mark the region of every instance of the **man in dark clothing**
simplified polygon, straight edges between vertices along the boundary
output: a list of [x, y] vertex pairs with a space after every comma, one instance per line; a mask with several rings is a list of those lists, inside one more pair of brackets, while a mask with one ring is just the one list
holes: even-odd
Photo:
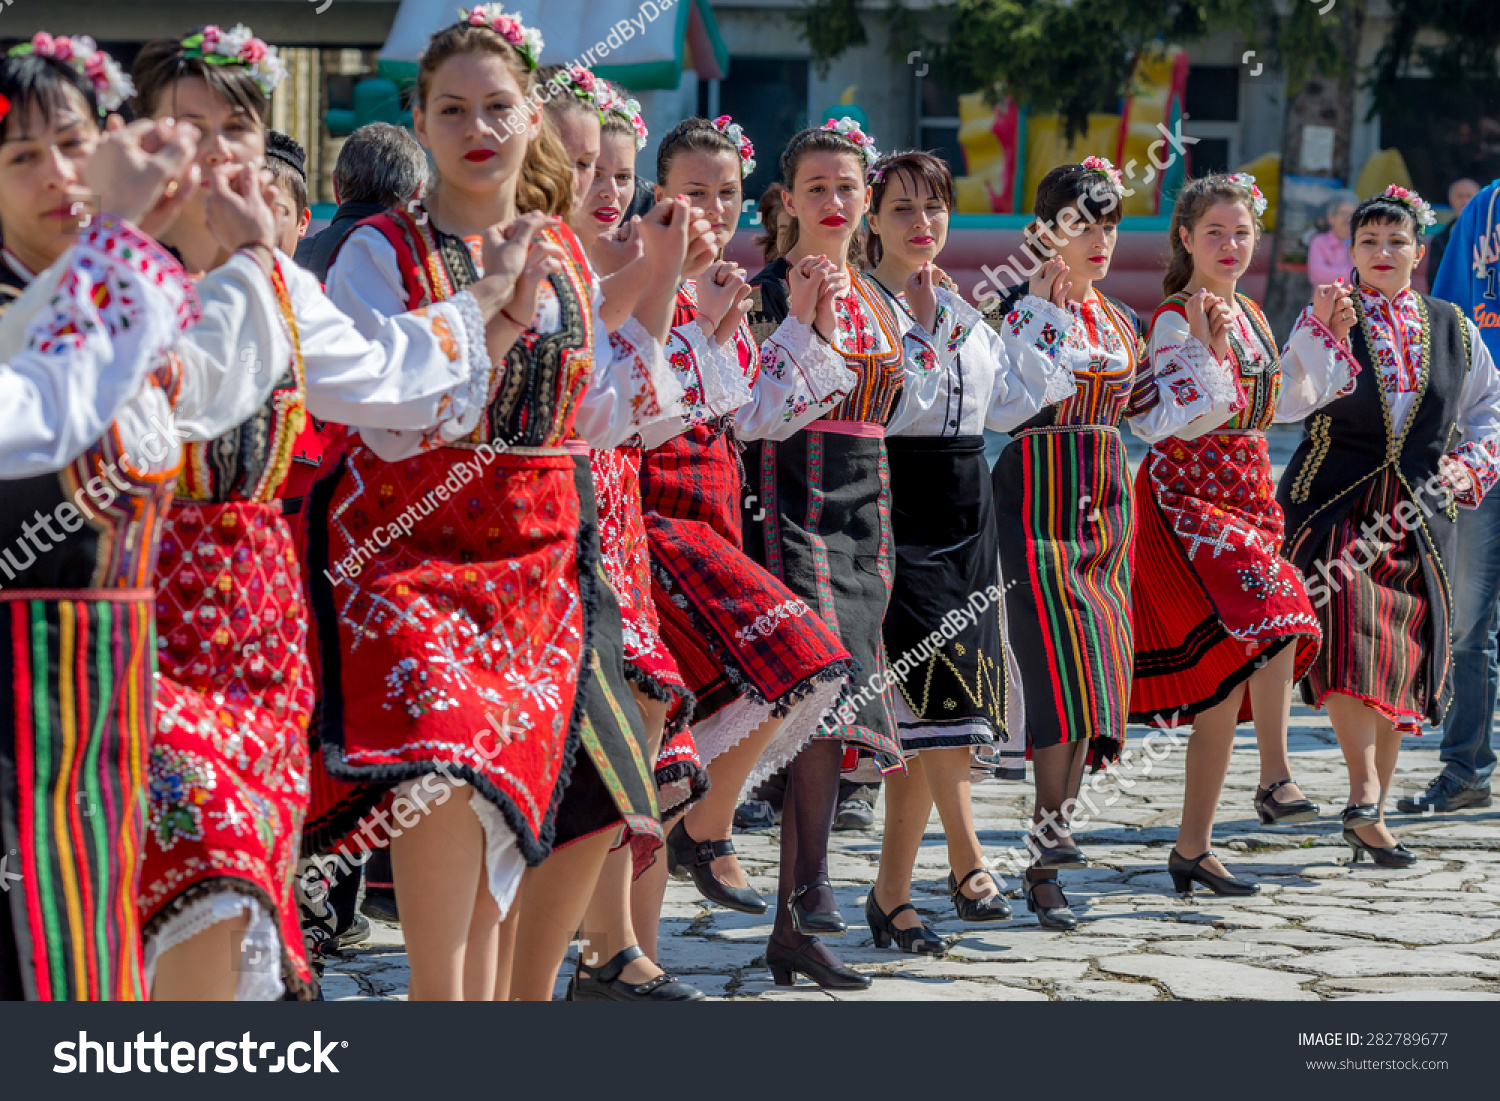
[[359, 128], [348, 138], [339, 154], [333, 174], [334, 195], [340, 205], [330, 226], [303, 241], [296, 250], [295, 261], [325, 282], [329, 266], [342, 241], [361, 220], [418, 198], [428, 175], [426, 153], [407, 130], [378, 121]]

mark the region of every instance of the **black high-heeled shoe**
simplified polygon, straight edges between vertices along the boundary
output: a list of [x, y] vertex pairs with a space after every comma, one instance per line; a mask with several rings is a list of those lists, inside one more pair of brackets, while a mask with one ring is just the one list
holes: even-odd
[[765, 914], [768, 909], [766, 902], [750, 887], [735, 887], [724, 883], [713, 874], [711, 865], [715, 858], [734, 854], [736, 850], [732, 841], [697, 841], [687, 834], [684, 820], [679, 820], [667, 838], [668, 862], [669, 872], [687, 870], [698, 891], [705, 899], [736, 911], [753, 915]]
[[951, 871], [948, 878], [948, 888], [959, 919], [968, 922], [985, 922], [1007, 920], [1013, 916], [1013, 911], [1007, 900], [998, 891], [994, 895], [976, 899], [963, 894], [962, 888], [970, 879], [982, 874], [988, 874], [988, 870], [982, 867], [971, 870], [959, 881]]
[[841, 964], [830, 965], [808, 955], [808, 950], [820, 942], [814, 937], [796, 949], [787, 948], [773, 939], [768, 942], [765, 959], [776, 986], [794, 986], [796, 974], [805, 975], [822, 988], [837, 990], [868, 989], [873, 979]]
[[1289, 778], [1274, 783], [1263, 789], [1258, 789], [1253, 801], [1262, 825], [1272, 826], [1297, 824], [1316, 820], [1321, 811], [1320, 805], [1305, 798], [1293, 801], [1281, 802], [1274, 799], [1274, 792], [1294, 781]]
[[831, 893], [831, 885], [828, 880], [823, 879], [810, 884], [797, 887], [790, 894], [787, 904], [795, 931], [805, 936], [844, 936], [847, 932], [847, 925], [839, 912], [835, 910], [807, 912], [802, 904], [802, 898], [809, 891], [819, 886], [828, 886]]
[[565, 996], [566, 1001], [624, 1001], [675, 1002], [705, 1000], [701, 991], [665, 972], [638, 985], [622, 981], [619, 977], [629, 962], [646, 954], [637, 944], [623, 950], [596, 970], [589, 969], [580, 961]]
[[1085, 855], [1075, 844], [1061, 845], [1055, 843], [1050, 848], [1041, 839], [1039, 832], [1033, 832], [1031, 838], [1035, 843], [1032, 847], [1034, 854], [1033, 867], [1051, 870], [1076, 870], [1088, 868], [1090, 863]]
[[1418, 860], [1417, 856], [1400, 843], [1390, 847], [1374, 846], [1360, 838], [1355, 831], [1357, 826], [1378, 823], [1380, 819], [1377, 804], [1355, 804], [1345, 808], [1342, 815], [1343, 824], [1342, 838], [1352, 851], [1351, 864], [1358, 864], [1365, 853], [1369, 854], [1376, 866], [1395, 869], [1411, 867]]
[[[1045, 929], [1060, 931], [1072, 931], [1079, 925], [1078, 918], [1072, 910], [1055, 877], [1035, 880], [1028, 875], [1023, 880], [1026, 901], [1028, 910], [1036, 914], [1040, 926]], [[1056, 885], [1063, 900], [1063, 906], [1051, 907], [1039, 905], [1034, 897], [1037, 887], [1046, 884]]]
[[902, 951], [915, 954], [940, 955], [947, 945], [933, 930], [922, 924], [913, 928], [898, 928], [893, 919], [898, 915], [908, 910], [916, 912], [916, 908], [909, 902], [901, 904], [888, 913], [883, 912], [876, 901], [873, 887], [867, 896], [865, 907], [865, 915], [877, 948], [886, 948], [894, 941]]
[[1201, 867], [1202, 861], [1214, 853], [1210, 849], [1196, 858], [1190, 859], [1181, 856], [1174, 847], [1169, 855], [1168, 869], [1178, 894], [1190, 898], [1193, 894], [1193, 886], [1196, 881], [1207, 887], [1216, 895], [1231, 897], [1244, 897], [1260, 893], [1260, 885], [1240, 881], [1231, 875], [1219, 876], [1207, 871]]

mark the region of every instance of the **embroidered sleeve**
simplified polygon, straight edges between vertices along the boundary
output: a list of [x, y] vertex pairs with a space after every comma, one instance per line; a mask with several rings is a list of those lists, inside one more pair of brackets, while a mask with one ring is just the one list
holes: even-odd
[[[60, 470], [107, 432], [150, 387], [147, 380], [183, 329], [198, 318], [200, 304], [190, 281], [175, 260], [130, 224], [106, 215], [93, 221], [70, 250], [7, 309], [0, 335], [0, 477], [15, 478]], [[171, 417], [158, 391], [159, 419]], [[122, 436], [122, 445], [130, 449], [133, 441]]]
[[785, 439], [838, 404], [858, 382], [858, 376], [835, 349], [794, 316], [787, 316], [760, 348], [760, 370], [752, 389], [752, 400], [735, 413], [739, 434], [746, 439]]
[[1458, 446], [1445, 457], [1462, 468], [1462, 476], [1450, 478], [1459, 506], [1469, 509], [1477, 508], [1500, 478], [1500, 374], [1479, 331], [1472, 321], [1465, 319], [1473, 351], [1470, 368], [1466, 374], [1460, 400], [1461, 412], [1456, 423], [1462, 434]]
[[688, 424], [694, 425], [734, 411], [751, 399], [751, 390], [740, 365], [738, 352], [733, 339], [719, 345], [696, 320], [672, 329], [667, 348], [667, 358], [684, 387]]
[[1032, 356], [1011, 359], [1000, 336], [987, 325], [980, 325], [964, 346], [965, 361], [977, 357], [980, 370], [993, 372], [993, 387], [985, 424], [993, 430], [1008, 432], [1030, 420], [1043, 410], [1077, 394], [1077, 383], [1073, 371], [1063, 362], [1045, 357]]
[[578, 399], [574, 430], [599, 451], [621, 445], [650, 424], [685, 415], [684, 387], [668, 363], [662, 346], [632, 315], [614, 333], [606, 332], [597, 314], [599, 298], [596, 281], [594, 367], [589, 384]]
[[370, 430], [421, 432], [431, 447], [467, 435], [477, 424], [487, 404], [495, 369], [489, 356], [483, 319], [473, 295], [464, 291], [445, 301], [407, 312], [394, 247], [375, 229], [361, 226], [346, 240], [328, 277], [328, 295], [323, 293], [312, 275], [284, 261], [306, 373], [308, 413], [317, 418]]
[[1127, 414], [1133, 431], [1149, 444], [1173, 436], [1190, 440], [1222, 426], [1233, 413], [1244, 406], [1245, 399], [1232, 364], [1218, 361], [1201, 341], [1191, 335], [1187, 319], [1175, 311], [1163, 310], [1152, 325], [1145, 363], [1137, 379]]
[[1003, 338], [1008, 350], [1014, 355], [1040, 356], [1054, 360], [1063, 359], [1065, 338], [1076, 321], [1072, 314], [1048, 301], [1029, 294], [1019, 300], [1005, 321]]
[[1346, 340], [1339, 341], [1328, 327], [1314, 316], [1312, 306], [1307, 306], [1300, 314], [1281, 358], [1282, 384], [1275, 417], [1276, 422], [1285, 423], [1299, 421], [1333, 400], [1351, 394], [1360, 369]]

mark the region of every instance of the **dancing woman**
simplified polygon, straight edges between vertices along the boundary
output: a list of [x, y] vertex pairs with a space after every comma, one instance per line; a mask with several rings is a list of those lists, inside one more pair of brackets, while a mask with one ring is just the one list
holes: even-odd
[[1070, 831], [1083, 772], [1119, 758], [1124, 741], [1133, 654], [1130, 614], [1131, 552], [1135, 526], [1128, 467], [1119, 425], [1128, 418], [1134, 434], [1152, 442], [1217, 409], [1229, 410], [1238, 395], [1229, 373], [1215, 362], [1182, 366], [1169, 376], [1149, 376], [1133, 396], [1144, 348], [1135, 313], [1094, 288], [1108, 274], [1124, 200], [1120, 173], [1105, 159], [1093, 157], [1049, 171], [1038, 187], [1027, 247], [1053, 256], [1045, 262], [1033, 252], [1031, 284], [1006, 292], [998, 312], [1005, 318], [1004, 346], [1017, 370], [1037, 359], [1061, 362], [1074, 374], [1076, 393], [1031, 418], [990, 417], [988, 427], [1014, 435], [992, 471], [1005, 591], [1007, 640], [1019, 667], [1027, 737], [1034, 767], [1036, 799], [1029, 845], [1036, 854], [1024, 882], [1028, 906], [1046, 928], [1071, 929], [1078, 923], [1057, 881], [1058, 870], [1088, 866]]
[[[316, 505], [329, 517], [328, 546], [312, 551], [334, 564], [358, 552], [374, 530], [417, 506], [417, 522], [336, 586], [313, 572], [325, 688], [323, 751], [333, 777], [362, 785], [360, 798], [342, 807], [346, 829], [394, 786], [397, 803], [441, 772], [469, 783], [391, 840], [397, 895], [413, 966], [413, 998], [550, 998], [554, 978], [618, 828], [660, 838], [639, 716], [630, 722], [622, 686], [590, 702], [591, 686], [620, 664], [618, 625], [597, 631], [612, 605], [597, 572], [598, 545], [586, 456], [572, 456], [566, 444], [576, 433], [598, 448], [619, 445], [645, 423], [677, 412], [682, 391], [660, 357], [689, 228], [687, 204], [665, 203], [637, 227], [655, 276], [624, 323], [612, 334], [599, 321], [599, 288], [576, 236], [550, 219], [572, 209], [572, 170], [534, 97], [538, 36], [495, 8], [477, 8], [433, 37], [420, 61], [414, 127], [437, 165], [438, 181], [420, 211], [378, 215], [348, 237], [329, 275], [331, 295], [364, 327], [409, 307], [432, 308], [482, 277], [479, 234], [501, 225], [537, 242], [503, 320], [519, 335], [477, 426], [429, 451], [420, 439], [368, 434]], [[430, 498], [448, 480], [473, 483], [445, 503]], [[529, 866], [517, 919], [501, 928]]]
[[[1054, 360], [1026, 360], [1025, 372], [1012, 370], [998, 335], [966, 301], [943, 285], [935, 264], [947, 238], [954, 197], [952, 176], [943, 162], [925, 153], [909, 152], [883, 157], [871, 172], [870, 280], [938, 353], [938, 369], [924, 371], [921, 386], [907, 386], [887, 431], [896, 562], [893, 596], [884, 623], [885, 653], [911, 669], [899, 679], [894, 712], [907, 768], [886, 778], [886, 825], [879, 873], [866, 902], [866, 918], [880, 947], [894, 940], [904, 951], [939, 953], [944, 942], [923, 925], [911, 902], [911, 878], [923, 834], [936, 802], [946, 838], [950, 867], [947, 888], [961, 920], [1000, 921], [1012, 916], [996, 879], [987, 871], [973, 819], [970, 790], [974, 775], [1024, 779], [1024, 747], [1019, 730], [1006, 733], [1006, 662], [1002, 638], [994, 506], [982, 431], [987, 416], [1023, 419], [1074, 393], [1073, 375]], [[962, 628], [945, 630], [956, 610], [966, 616]]]
[[1478, 331], [1456, 306], [1414, 292], [1409, 282], [1425, 251], [1420, 235], [1436, 218], [1421, 196], [1396, 186], [1358, 206], [1351, 221], [1357, 288], [1327, 317], [1323, 300], [1303, 311], [1282, 359], [1308, 373], [1356, 375], [1353, 388], [1310, 418], [1306, 436], [1281, 479], [1277, 497], [1286, 515], [1286, 555], [1305, 575], [1323, 633], [1323, 647], [1301, 685], [1308, 705], [1327, 708], [1350, 776], [1349, 804], [1343, 809], [1343, 838], [1357, 861], [1368, 853], [1380, 867], [1408, 867], [1417, 857], [1391, 837], [1383, 813], [1403, 734], [1420, 732], [1422, 721], [1441, 722], [1451, 691], [1449, 664], [1450, 582], [1458, 507], [1474, 509], [1500, 476], [1500, 376]]
[[[878, 157], [872, 140], [848, 117], [797, 134], [782, 153], [783, 203], [790, 219], [786, 254], [754, 276], [762, 307], [751, 319], [769, 354], [777, 337], [764, 335], [794, 310], [795, 282], [810, 264], [832, 268], [823, 278], [832, 302], [818, 308], [815, 338], [829, 343], [859, 379], [849, 394], [830, 400], [819, 418], [791, 436], [752, 444], [746, 453], [746, 481], [757, 497], [746, 511], [746, 548], [833, 628], [863, 670], [860, 680], [790, 765], [783, 815], [779, 903], [766, 960], [777, 983], [790, 983], [799, 971], [825, 986], [867, 986], [870, 979], [840, 965], [816, 935], [846, 932], [827, 873], [827, 842], [832, 826], [845, 745], [884, 772], [902, 767], [881, 630], [894, 574], [885, 432], [909, 370], [936, 371], [938, 356], [929, 339], [870, 279], [852, 269], [850, 254], [870, 199], [865, 176]], [[763, 760], [757, 768], [764, 774], [780, 762]]]
[[[853, 386], [855, 377], [809, 327], [818, 309], [822, 278], [797, 275], [793, 309], [762, 356], [746, 319], [750, 301], [744, 271], [722, 261], [688, 268], [679, 290], [668, 359], [681, 374], [693, 405], [683, 422], [652, 426], [643, 432], [642, 496], [653, 569], [653, 593], [665, 640], [696, 697], [693, 732], [713, 784], [669, 834], [669, 859], [693, 877], [703, 897], [746, 913], [764, 913], [767, 907], [742, 876], [730, 838], [734, 808], [752, 772], [765, 757], [777, 766], [804, 746], [850, 672], [849, 655], [837, 637], [791, 590], [744, 554], [740, 508], [743, 489], [737, 443], [742, 432], [789, 435]], [[723, 117], [686, 119], [665, 136], [657, 153], [657, 196], [682, 195], [711, 219], [718, 254], [733, 237], [741, 210], [742, 180], [754, 170], [753, 148], [736, 123]], [[637, 885], [636, 928], [653, 943], [667, 868], [653, 868]], [[714, 346], [707, 362], [701, 348], [705, 338]]]
[[[307, 731], [313, 692], [306, 650], [307, 613], [297, 556], [279, 499], [306, 417], [383, 429], [458, 433], [477, 419], [494, 373], [487, 327], [513, 293], [513, 279], [496, 278], [464, 299], [424, 313], [394, 317], [366, 339], [322, 292], [316, 280], [270, 246], [275, 222], [266, 213], [265, 232], [234, 254], [208, 230], [202, 203], [189, 203], [164, 237], [192, 272], [256, 263], [269, 272], [273, 292], [259, 304], [269, 325], [290, 335], [290, 355], [245, 342], [223, 350], [236, 363], [235, 380], [254, 397], [243, 423], [205, 443], [190, 444], [162, 541], [156, 616], [161, 637], [156, 732], [151, 764], [152, 818], [140, 890], [148, 971], [154, 966], [156, 998], [278, 998], [285, 985], [304, 998], [313, 994], [293, 893], [293, 871], [309, 794]], [[257, 192], [271, 92], [282, 74], [274, 51], [241, 26], [225, 33], [212, 26], [143, 46], [133, 71], [141, 114], [190, 121], [203, 133], [198, 160], [203, 175], [231, 178], [247, 193]], [[519, 267], [524, 241], [506, 245]]]
[[[1260, 785], [1254, 800], [1263, 825], [1311, 822], [1320, 811], [1292, 782], [1286, 744], [1293, 683], [1308, 670], [1319, 647], [1320, 629], [1300, 573], [1279, 554], [1285, 521], [1277, 504], [1265, 431], [1273, 423], [1299, 420], [1334, 398], [1351, 380], [1347, 362], [1290, 361], [1284, 371], [1269, 324], [1257, 305], [1235, 289], [1252, 262], [1266, 202], [1251, 176], [1208, 176], [1188, 184], [1177, 200], [1171, 224], [1171, 264], [1163, 283], [1167, 298], [1151, 321], [1148, 377], [1175, 379], [1213, 358], [1231, 370], [1240, 394], [1227, 419], [1207, 415], [1154, 445], [1138, 476], [1135, 576], [1131, 592], [1136, 646], [1130, 717], [1168, 729], [1190, 719], [1182, 822], [1168, 868], [1180, 893], [1200, 882], [1218, 894], [1247, 896], [1260, 888], [1231, 877], [1210, 848], [1213, 821], [1232, 752], [1235, 725], [1253, 718], [1260, 751]], [[1318, 288], [1318, 317], [1324, 323], [1347, 304], [1339, 287]]]
[[[100, 141], [98, 108], [128, 96], [122, 72], [84, 36], [62, 42], [39, 33], [38, 49], [0, 60], [0, 218], [0, 287], [5, 315], [0, 330], [0, 488], [7, 506], [1, 516], [0, 665], [13, 692], [0, 717], [0, 850], [9, 854], [7, 891], [0, 898], [0, 1000], [139, 1000], [147, 996], [136, 895], [145, 825], [145, 777], [151, 725], [155, 642], [151, 587], [156, 551], [181, 451], [174, 433], [174, 407], [190, 422], [195, 405], [213, 405], [221, 371], [193, 346], [168, 354], [208, 302], [215, 312], [205, 332], [246, 322], [233, 304], [238, 288], [204, 285], [201, 300], [180, 264], [136, 227], [167, 222], [191, 189], [196, 135], [190, 126], [140, 124]], [[105, 211], [80, 216], [90, 194], [101, 195]], [[83, 68], [88, 60], [105, 79], [97, 84]], [[166, 187], [183, 198], [157, 202]]]

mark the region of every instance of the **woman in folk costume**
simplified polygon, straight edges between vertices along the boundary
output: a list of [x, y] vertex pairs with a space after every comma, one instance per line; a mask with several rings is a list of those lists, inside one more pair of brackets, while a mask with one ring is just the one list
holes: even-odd
[[[611, 594], [620, 604], [622, 624], [623, 673], [645, 729], [643, 749], [653, 763], [662, 818], [708, 787], [687, 724], [693, 701], [661, 633], [651, 594], [650, 559], [641, 506], [640, 473], [642, 452], [638, 436], [615, 448], [590, 452], [590, 473], [598, 507], [601, 566]], [[647, 279], [635, 224], [622, 226], [622, 216], [634, 193], [636, 153], [647, 137], [637, 104], [582, 67], [552, 66], [539, 70], [538, 79], [551, 82], [545, 113], [573, 164], [576, 193], [569, 223], [601, 277], [604, 299], [600, 314], [607, 324], [629, 315]], [[568, 1000], [696, 1000], [702, 993], [665, 975], [641, 946], [632, 918], [632, 879], [652, 862], [651, 854], [640, 844], [609, 854], [582, 922], [589, 943], [580, 945], [579, 969], [568, 989]], [[697, 266], [711, 257], [716, 246], [707, 232], [696, 241], [688, 262]], [[708, 338], [698, 338], [700, 355], [707, 355]]]
[[[165, 522], [158, 571], [159, 680], [150, 776], [152, 807], [140, 892], [148, 971], [155, 965], [155, 996], [165, 998], [276, 998], [286, 985], [302, 997], [313, 994], [293, 896], [293, 870], [308, 799], [307, 726], [313, 698], [306, 650], [307, 614], [292, 537], [278, 499], [305, 416], [384, 429], [459, 433], [478, 418], [493, 369], [485, 328], [512, 294], [510, 283], [497, 278], [460, 303], [393, 319], [367, 340], [324, 295], [315, 279], [268, 245], [275, 223], [267, 210], [264, 231], [239, 255], [224, 248], [206, 226], [203, 203], [189, 203], [164, 237], [193, 273], [228, 265], [261, 265], [270, 273], [272, 291], [251, 304], [269, 326], [289, 334], [290, 354], [248, 341], [225, 351], [248, 398], [238, 427], [188, 448], [173, 507]], [[242, 26], [225, 33], [210, 25], [184, 37], [146, 43], [133, 72], [142, 114], [191, 121], [203, 134], [198, 161], [204, 174], [234, 179], [246, 193], [257, 190], [271, 92], [282, 74], [273, 51]]]
[[1303, 572], [1323, 631], [1323, 647], [1303, 682], [1303, 696], [1311, 706], [1326, 707], [1350, 775], [1349, 805], [1343, 809], [1343, 837], [1357, 861], [1368, 853], [1380, 867], [1406, 867], [1417, 859], [1389, 832], [1382, 817], [1403, 733], [1420, 732], [1422, 721], [1441, 722], [1449, 697], [1450, 568], [1458, 508], [1476, 508], [1500, 475], [1500, 377], [1476, 327], [1454, 305], [1414, 292], [1409, 280], [1425, 254], [1421, 232], [1435, 220], [1429, 206], [1413, 191], [1395, 186], [1358, 207], [1353, 217], [1353, 254], [1358, 283], [1349, 301], [1324, 320], [1321, 301], [1303, 311], [1283, 358], [1309, 374], [1343, 371], [1356, 375], [1353, 388], [1307, 420], [1307, 434], [1281, 480], [1277, 497], [1286, 515], [1285, 555]]
[[886, 778], [886, 820], [879, 875], [866, 901], [866, 917], [879, 947], [895, 941], [904, 952], [941, 952], [944, 942], [923, 924], [911, 903], [911, 879], [924, 832], [936, 802], [946, 838], [950, 867], [947, 886], [958, 916], [965, 921], [1005, 921], [1012, 913], [986, 863], [974, 825], [970, 788], [975, 776], [1024, 779], [1024, 740], [1006, 728], [1007, 667], [1003, 644], [994, 505], [982, 431], [987, 417], [1026, 418], [1075, 392], [1072, 374], [1058, 362], [1032, 358], [1013, 371], [998, 334], [950, 287], [934, 265], [946, 241], [954, 197], [952, 176], [943, 162], [925, 153], [909, 152], [882, 157], [871, 173], [870, 280], [898, 312], [911, 318], [936, 353], [937, 370], [925, 369], [920, 386], [907, 385], [887, 430], [896, 567], [892, 600], [884, 622], [885, 651], [899, 676], [894, 710], [907, 768]]
[[1124, 741], [1133, 654], [1130, 614], [1131, 551], [1135, 525], [1128, 468], [1119, 426], [1127, 418], [1135, 435], [1152, 442], [1217, 409], [1228, 410], [1238, 396], [1230, 373], [1215, 361], [1136, 381], [1143, 350], [1139, 323], [1132, 311], [1094, 289], [1107, 274], [1117, 239], [1123, 194], [1120, 174], [1106, 159], [1094, 157], [1050, 171], [1038, 187], [1028, 247], [1054, 256], [1044, 263], [1035, 254], [1030, 288], [1016, 288], [1004, 295], [1005, 346], [1017, 370], [1030, 358], [1060, 361], [1074, 374], [1076, 393], [1030, 418], [991, 417], [988, 427], [1014, 435], [993, 471], [1005, 592], [1007, 640], [1020, 669], [1020, 688], [1037, 795], [1028, 845], [1036, 854], [1024, 882], [1028, 905], [1045, 928], [1070, 929], [1077, 923], [1057, 880], [1059, 869], [1087, 867], [1087, 859], [1072, 841], [1071, 821], [1086, 764], [1097, 769], [1119, 757]]
[[[782, 324], [778, 341], [764, 363], [745, 317], [751, 304], [744, 270], [712, 256], [686, 267], [666, 355], [687, 389], [691, 408], [684, 417], [643, 430], [642, 496], [653, 571], [653, 592], [665, 640], [695, 695], [694, 734], [712, 781], [707, 795], [671, 827], [668, 860], [691, 875], [703, 897], [741, 912], [764, 914], [767, 905], [744, 881], [730, 839], [735, 808], [749, 775], [763, 756], [780, 763], [806, 743], [850, 672], [849, 655], [835, 634], [792, 591], [744, 554], [740, 510], [743, 492], [738, 439], [742, 432], [787, 434], [818, 415], [819, 406], [852, 386], [856, 378], [810, 328], [818, 303], [819, 282], [800, 277], [796, 310]], [[739, 220], [743, 178], [754, 170], [753, 148], [738, 125], [723, 117], [685, 119], [664, 137], [657, 150], [657, 199], [683, 195], [712, 221], [716, 256], [730, 243]], [[643, 948], [653, 955], [668, 866], [660, 861], [636, 882], [632, 899]], [[686, 764], [669, 741], [658, 761], [659, 778]]]
[[[885, 431], [907, 378], [939, 368], [932, 337], [857, 268], [859, 257], [850, 254], [869, 202], [866, 174], [877, 158], [874, 142], [847, 117], [795, 135], [782, 155], [783, 202], [792, 221], [787, 254], [754, 277], [762, 307], [752, 319], [763, 334], [793, 312], [791, 302], [803, 269], [834, 268], [824, 279], [824, 291], [833, 301], [819, 305], [813, 339], [829, 342], [858, 378], [852, 390], [821, 403], [820, 417], [795, 433], [753, 444], [746, 454], [746, 481], [754, 497], [746, 511], [746, 548], [833, 628], [863, 670], [835, 711], [791, 763], [783, 814], [780, 901], [767, 959], [777, 983], [790, 983], [799, 972], [828, 987], [868, 985], [869, 979], [840, 965], [815, 934], [843, 935], [846, 930], [827, 877], [827, 839], [832, 826], [845, 745], [884, 772], [902, 767], [893, 714], [893, 694], [880, 632], [892, 583], [893, 557]], [[763, 357], [769, 359], [778, 341], [775, 334], [764, 337]], [[761, 772], [782, 762], [761, 760]]]
[[[520, 335], [493, 387], [479, 425], [462, 437], [439, 440], [368, 434], [313, 503], [329, 522], [328, 544], [312, 554], [358, 571], [312, 575], [324, 677], [323, 754], [333, 777], [365, 786], [344, 808], [350, 823], [394, 786], [397, 804], [440, 771], [471, 786], [392, 835], [392, 856], [403, 927], [413, 965], [414, 998], [550, 998], [555, 976], [620, 826], [648, 839], [660, 836], [642, 727], [624, 688], [618, 609], [597, 568], [598, 545], [584, 444], [615, 447], [644, 424], [679, 411], [682, 390], [660, 356], [691, 221], [686, 203], [666, 203], [638, 226], [652, 274], [633, 311], [613, 333], [599, 321], [600, 291], [575, 234], [542, 215], [566, 215], [572, 206], [570, 167], [534, 96], [539, 36], [496, 8], [477, 8], [432, 37], [419, 65], [414, 129], [437, 165], [439, 179], [422, 209], [378, 215], [348, 237], [328, 276], [331, 295], [361, 326], [456, 294], [479, 275], [478, 233], [507, 225], [538, 242], [503, 321]], [[386, 547], [366, 548], [367, 536], [417, 507], [420, 512]], [[451, 479], [458, 488], [446, 504], [428, 499]], [[517, 919], [503, 925], [529, 866]]]
[[[1149, 339], [1149, 375], [1172, 379], [1212, 358], [1232, 370], [1240, 394], [1226, 421], [1218, 410], [1156, 443], [1138, 474], [1136, 554], [1132, 601], [1136, 652], [1130, 716], [1169, 729], [1191, 720], [1182, 821], [1168, 866], [1178, 890], [1189, 894], [1197, 881], [1219, 894], [1247, 895], [1260, 889], [1231, 877], [1210, 849], [1213, 820], [1232, 753], [1235, 725], [1253, 717], [1260, 751], [1260, 784], [1254, 803], [1264, 825], [1311, 822], [1320, 811], [1292, 782], [1286, 742], [1293, 684], [1306, 672], [1318, 650], [1320, 630], [1301, 575], [1280, 554], [1284, 520], [1275, 495], [1265, 431], [1272, 423], [1296, 421], [1333, 399], [1352, 380], [1346, 362], [1282, 364], [1269, 325], [1258, 306], [1235, 288], [1252, 262], [1266, 201], [1250, 176], [1212, 176], [1191, 182], [1178, 197], [1171, 226], [1172, 261], [1163, 283], [1167, 298], [1153, 319]], [[1339, 287], [1317, 292], [1321, 321], [1345, 307]]]
[[[245, 283], [266, 278], [253, 268], [203, 283], [200, 298], [181, 266], [132, 222], [160, 229], [192, 191], [197, 134], [190, 126], [139, 124], [101, 140], [98, 111], [129, 96], [128, 79], [87, 37], [57, 38], [41, 33], [30, 48], [0, 60], [0, 331], [0, 539], [0, 663], [12, 692], [0, 716], [0, 853], [7, 856], [0, 906], [0, 1000], [140, 1000], [147, 996], [136, 894], [146, 822], [146, 770], [151, 731], [155, 639], [151, 589], [157, 545], [181, 455], [177, 434], [215, 428], [212, 411], [228, 376], [223, 364], [181, 336], [209, 308], [204, 334], [210, 347], [243, 334]], [[246, 222], [230, 218], [225, 231], [244, 233]], [[88, 202], [99, 195], [104, 214]]]

